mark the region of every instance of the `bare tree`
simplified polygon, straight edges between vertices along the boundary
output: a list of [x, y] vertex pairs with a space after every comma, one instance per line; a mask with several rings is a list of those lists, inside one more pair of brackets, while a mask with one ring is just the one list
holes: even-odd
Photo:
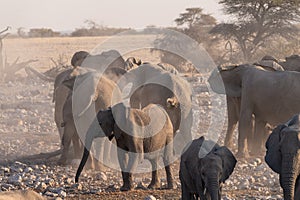
[[19, 58], [18, 58], [11, 64], [8, 63], [6, 57], [4, 60], [3, 55], [3, 39], [10, 34], [6, 32], [11, 28], [9, 27], [7, 27], [7, 28], [1, 31], [0, 32], [0, 79], [1, 81], [5, 80], [9, 80], [13, 78], [16, 72], [25, 67], [29, 64], [33, 62], [35, 62], [38, 60], [31, 60], [19, 63], [18, 62]]

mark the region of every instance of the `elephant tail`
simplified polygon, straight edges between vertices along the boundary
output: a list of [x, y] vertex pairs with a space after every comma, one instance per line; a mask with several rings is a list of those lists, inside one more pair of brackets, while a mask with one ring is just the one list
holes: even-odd
[[78, 180], [81, 173], [84, 167], [89, 156], [89, 151], [85, 146], [83, 156], [81, 160], [80, 164], [77, 170], [75, 178], [75, 182], [78, 183]]

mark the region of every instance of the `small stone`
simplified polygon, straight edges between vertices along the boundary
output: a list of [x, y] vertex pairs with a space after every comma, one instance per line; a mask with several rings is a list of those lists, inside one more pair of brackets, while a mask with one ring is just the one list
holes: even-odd
[[8, 180], [8, 183], [16, 185], [20, 185], [22, 181], [22, 177], [19, 175], [12, 175], [14, 176], [10, 176]]
[[100, 172], [102, 173], [96, 175], [96, 180], [98, 180], [107, 181], [107, 177], [105, 173], [104, 172]]
[[146, 197], [145, 196], [144, 200], [156, 200], [156, 198], [152, 195], [150, 195]]
[[6, 173], [9, 173], [10, 171], [10, 169], [6, 167], [4, 167], [0, 169], [2, 170]]
[[38, 185], [37, 189], [40, 190], [44, 190], [48, 187], [47, 186], [44, 182], [42, 182]]
[[82, 185], [80, 183], [76, 183], [72, 185], [71, 188], [79, 190], [82, 190]]
[[24, 172], [28, 173], [33, 172], [33, 169], [30, 167], [26, 167], [28, 168], [25, 168]]
[[67, 178], [65, 181], [66, 184], [71, 184], [73, 180], [71, 178]]
[[59, 196], [66, 197], [67, 195], [67, 193], [65, 191], [61, 190], [59, 190], [58, 193]]

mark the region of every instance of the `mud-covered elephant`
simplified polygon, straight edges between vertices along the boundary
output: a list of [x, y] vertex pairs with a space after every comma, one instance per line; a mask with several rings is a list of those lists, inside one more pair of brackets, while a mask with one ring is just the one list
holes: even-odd
[[[233, 133], [239, 120], [240, 111], [241, 103], [241, 97], [234, 97], [227, 95], [226, 94], [227, 108], [228, 118], [228, 122], [227, 131], [225, 139], [225, 146], [230, 147], [228, 148], [233, 148]], [[271, 56], [264, 56], [260, 61], [256, 62], [253, 66], [254, 67], [261, 70], [272, 71], [284, 71], [284, 70], [281, 65], [279, 65], [277, 60]], [[253, 136], [249, 138], [248, 145], [249, 147], [252, 151], [256, 148], [251, 148], [252, 143], [253, 143], [257, 140], [253, 139], [256, 137], [254, 136]], [[268, 131], [267, 128], [269, 127], [266, 127], [266, 132]], [[254, 118], [253, 121], [255, 120]]]
[[[241, 97], [241, 105], [239, 119], [239, 125], [238, 129], [239, 133], [238, 140], [238, 155], [243, 156], [248, 156], [247, 142], [247, 138], [252, 135], [253, 124], [252, 121], [252, 115], [255, 115], [255, 136], [257, 143], [254, 144], [254, 149], [259, 150], [263, 150], [263, 145], [266, 140], [268, 135], [265, 134], [265, 127], [268, 122], [271, 125], [275, 126], [287, 120], [295, 114], [300, 112], [300, 106], [299, 102], [300, 94], [300, 73], [288, 71], [280, 71], [272, 72], [258, 69], [250, 65], [246, 64], [244, 65], [224, 66], [214, 70], [209, 79], [210, 87], [216, 92], [225, 94], [230, 97]], [[225, 91], [219, 87], [224, 83]], [[220, 73], [221, 77], [218, 75]]]
[[193, 140], [181, 157], [179, 175], [181, 183], [182, 193], [182, 200], [198, 199], [200, 196], [200, 199], [204, 199], [221, 200], [221, 186], [229, 177], [232, 173], [235, 167], [237, 161], [232, 153], [228, 148], [224, 146], [220, 146], [212, 141], [208, 140], [205, 140], [203, 136], [199, 138], [194, 140]]
[[[192, 141], [191, 130], [193, 120], [192, 113], [192, 92], [190, 84], [183, 78], [178, 75], [169, 72], [156, 65], [148, 64], [142, 64], [137, 68], [130, 70], [122, 77], [118, 83], [119, 88], [120, 88], [122, 92], [124, 87], [129, 84], [133, 84], [128, 95], [130, 98], [130, 106], [133, 108], [143, 108], [150, 104], [159, 104], [165, 109], [169, 116], [173, 126], [174, 132], [175, 134], [178, 129], [180, 133], [175, 136], [182, 139], [175, 140], [181, 142], [176, 145], [175, 153], [180, 153], [187, 142]], [[166, 106], [166, 101], [167, 101], [175, 106], [170, 107]]]
[[285, 70], [292, 71], [296, 71], [300, 72], [300, 56], [298, 55], [292, 55], [287, 57], [286, 56], [285, 61], [279, 63], [284, 67]]
[[[173, 154], [173, 127], [168, 115], [163, 108], [157, 105], [151, 104], [141, 110], [127, 107], [122, 103], [114, 105], [112, 108], [105, 110], [101, 110], [97, 115], [98, 122], [106, 135], [110, 140], [115, 138], [117, 143], [117, 151], [119, 163], [122, 172], [123, 186], [119, 189], [122, 191], [126, 191], [132, 189], [133, 185], [132, 178], [132, 174], [135, 170], [139, 161], [144, 158], [148, 159], [151, 163], [152, 167], [152, 180], [148, 187], [149, 188], [156, 188], [160, 187], [160, 179], [157, 173], [158, 167], [158, 160], [162, 155], [167, 176], [168, 188], [173, 188], [173, 178], [170, 165]], [[79, 167], [77, 171], [75, 181], [77, 182], [83, 167], [89, 155], [89, 151], [86, 147]], [[90, 135], [86, 136], [91, 138], [90, 143], [96, 135]], [[90, 147], [90, 144], [85, 145]]]
[[291, 118], [287, 123], [277, 126], [273, 131], [269, 137], [266, 143], [266, 147], [267, 151], [265, 157], [266, 162], [273, 171], [279, 174], [280, 184], [283, 189], [284, 197], [285, 200], [293, 200], [300, 199], [300, 115], [298, 114]]
[[[60, 137], [62, 140], [65, 126], [65, 120], [63, 120], [63, 108], [67, 100], [68, 95], [70, 95], [72, 91], [66, 85], [62, 83], [71, 76], [75, 77], [81, 74], [84, 70], [79, 66], [83, 65], [87, 69], [84, 71], [89, 71], [88, 64], [91, 64], [91, 66], [94, 66], [90, 59], [84, 60], [88, 57], [89, 58], [92, 56], [87, 52], [83, 51], [79, 51], [74, 54], [71, 60], [71, 64], [72, 64], [74, 68], [66, 70], [57, 75], [54, 84], [53, 101], [55, 104], [54, 119], [59, 132]], [[110, 68], [105, 70], [104, 75], [107, 78], [116, 82], [126, 71], [124, 69], [124, 59], [120, 57], [120, 54], [116, 51], [112, 50], [110, 51], [101, 53], [102, 57], [98, 56], [94, 61], [100, 62], [101, 57], [104, 60], [103, 63], [111, 62]], [[75, 147], [73, 143], [74, 148], [78, 149], [80, 147]], [[113, 60], [114, 57], [118, 60]], [[63, 158], [67, 155], [62, 155]], [[66, 147], [64, 151], [67, 151]]]
[[[112, 100], [113, 98], [120, 99], [121, 97], [116, 85], [113, 81], [90, 69], [77, 67], [63, 83], [65, 85], [72, 91], [71, 99], [64, 108], [64, 113], [67, 113], [65, 121], [65, 130], [63, 138], [63, 142], [67, 145], [75, 135], [79, 134], [80, 138], [86, 143], [86, 135], [90, 132], [96, 132], [98, 135], [98, 137], [102, 137], [98, 143], [99, 147], [95, 147], [97, 153], [98, 161], [94, 164], [96, 169], [98, 168], [101, 169], [102, 167], [103, 160], [106, 159], [104, 155], [104, 151], [106, 148], [108, 152], [110, 148], [110, 143], [107, 138], [105, 140], [105, 135], [99, 127], [96, 118], [96, 113], [101, 109], [106, 109], [111, 106]], [[70, 123], [71, 125], [76, 126], [69, 129], [67, 129], [67, 122], [74, 120], [74, 124]], [[89, 145], [88, 149], [92, 148]], [[63, 154], [62, 157], [66, 157]], [[82, 155], [82, 151], [80, 155]]]

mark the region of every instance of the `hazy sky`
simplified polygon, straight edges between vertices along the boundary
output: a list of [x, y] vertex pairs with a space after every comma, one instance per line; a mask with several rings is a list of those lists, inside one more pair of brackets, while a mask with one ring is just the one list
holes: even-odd
[[84, 0], [11, 0], [0, 0], [1, 4], [0, 19], [0, 30], [10, 25], [14, 30], [19, 27], [23, 27], [27, 29], [32, 28], [39, 28], [44, 27], [51, 28], [58, 31], [69, 30], [84, 26], [84, 22], [87, 18], [96, 22], [96, 23], [108, 26], [119, 27], [144, 28], [148, 25], [165, 26], [170, 26], [175, 25], [174, 20], [182, 12], [188, 7], [202, 7], [205, 13], [213, 14], [220, 22], [223, 18], [221, 9], [216, 0]]

